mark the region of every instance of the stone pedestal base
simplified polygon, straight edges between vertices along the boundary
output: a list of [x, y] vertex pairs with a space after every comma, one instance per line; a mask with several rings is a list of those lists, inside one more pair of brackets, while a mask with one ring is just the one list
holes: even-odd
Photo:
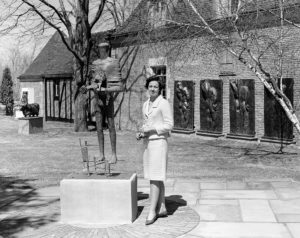
[[25, 117], [24, 116], [23, 112], [19, 110], [16, 110], [15, 113], [15, 118], [17, 119]]
[[23, 134], [25, 135], [38, 133], [43, 132], [43, 117], [22, 117], [24, 118], [19, 118], [18, 125], [19, 123], [18, 132], [19, 134]]
[[60, 183], [61, 220], [64, 223], [84, 225], [115, 224], [127, 224], [131, 223], [136, 219], [137, 213], [137, 174], [132, 174], [131, 176], [122, 174], [121, 176], [117, 176], [107, 177], [98, 175], [73, 177], [74, 178], [63, 179]]

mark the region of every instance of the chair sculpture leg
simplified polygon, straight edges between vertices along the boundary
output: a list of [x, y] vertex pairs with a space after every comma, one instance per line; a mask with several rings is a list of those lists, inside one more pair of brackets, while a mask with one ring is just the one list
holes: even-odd
[[107, 161], [105, 161], [105, 174], [107, 177], [112, 175], [110, 169], [110, 163]]
[[96, 157], [95, 155], [93, 159], [94, 163], [94, 168], [96, 174], [97, 171], [96, 161]]
[[80, 144], [81, 148], [81, 151], [83, 163], [83, 169], [86, 169], [87, 171], [87, 175], [90, 176], [89, 161], [88, 152], [87, 141], [85, 141], [85, 145], [83, 146], [82, 147], [81, 140], [79, 139]]

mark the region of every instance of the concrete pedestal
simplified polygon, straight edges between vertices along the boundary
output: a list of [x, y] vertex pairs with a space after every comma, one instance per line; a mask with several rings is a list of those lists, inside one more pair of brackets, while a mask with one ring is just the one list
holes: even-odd
[[137, 174], [121, 174], [123, 175], [107, 177], [98, 175], [86, 176], [85, 175], [64, 179], [60, 182], [61, 222], [72, 224], [90, 225], [107, 224], [127, 224], [131, 223], [136, 219], [137, 213]]
[[15, 113], [15, 118], [17, 119], [25, 117], [24, 116], [23, 112], [19, 110], [16, 110]]
[[25, 135], [39, 133], [43, 131], [43, 117], [22, 117], [24, 118], [19, 118], [18, 125], [19, 123], [18, 132], [19, 134], [23, 134]]

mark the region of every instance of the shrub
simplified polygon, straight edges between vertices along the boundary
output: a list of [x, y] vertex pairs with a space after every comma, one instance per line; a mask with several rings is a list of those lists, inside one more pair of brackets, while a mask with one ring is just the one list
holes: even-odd
[[2, 81], [0, 89], [0, 102], [5, 105], [6, 105], [6, 115], [13, 115], [13, 106], [14, 102], [13, 95], [13, 83], [10, 70], [7, 66], [3, 71]]

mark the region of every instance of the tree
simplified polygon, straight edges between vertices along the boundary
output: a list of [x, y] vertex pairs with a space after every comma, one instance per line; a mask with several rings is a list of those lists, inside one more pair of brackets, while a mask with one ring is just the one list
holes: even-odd
[[[291, 31], [293, 27], [298, 27], [300, 8], [296, 1], [272, 0], [268, 1], [256, 0], [224, 0], [204, 1], [188, 0], [182, 1], [166, 0], [168, 12], [162, 17], [155, 21], [156, 26], [154, 30], [148, 27], [145, 31], [144, 39], [159, 41], [170, 41], [174, 40], [173, 46], [168, 42], [170, 50], [180, 50], [189, 44], [191, 50], [190, 53], [193, 54], [195, 50], [188, 41], [198, 44], [198, 40], [207, 41], [207, 49], [216, 52], [221, 49], [225, 49], [234, 59], [244, 65], [255, 74], [257, 78], [273, 96], [280, 105], [296, 129], [300, 134], [300, 124], [292, 104], [283, 91], [282, 83], [283, 75], [283, 71], [289, 62], [290, 52], [287, 52], [283, 42], [290, 37]], [[274, 59], [273, 64], [266, 60], [267, 57]], [[270, 28], [271, 34], [262, 29]]]
[[4, 3], [6, 7], [6, 15], [2, 19], [2, 32], [10, 32], [14, 30], [16, 25], [27, 31], [44, 33], [49, 27], [55, 29], [60, 35], [63, 42], [74, 57], [74, 62], [73, 66], [75, 86], [74, 84], [75, 123], [74, 127], [75, 131], [83, 131], [87, 130], [86, 115], [86, 104], [85, 95], [79, 92], [80, 87], [86, 84], [88, 78], [90, 61], [90, 55], [93, 44], [92, 35], [92, 31], [95, 25], [99, 20], [103, 12], [107, 0], [92, 1], [88, 0], [61, 1], [63, 0], [52, 1], [42, 0], [35, 1], [31, 0], [19, 0], [15, 1], [9, 0], [5, 0]]
[[9, 53], [10, 51], [9, 57], [9, 61], [8, 63], [11, 69], [11, 72], [13, 84], [14, 97], [15, 101], [20, 99], [20, 87], [19, 80], [16, 78], [20, 75], [25, 72], [25, 71], [33, 61], [36, 51], [36, 44], [34, 44], [33, 47], [30, 52], [24, 53], [22, 51], [19, 46], [20, 45], [16, 45], [12, 48], [10, 48]]
[[7, 66], [3, 71], [2, 81], [0, 89], [0, 102], [6, 105], [6, 115], [13, 115], [13, 102], [14, 104], [13, 95], [13, 84], [12, 80], [11, 73], [10, 69]]
[[[66, 1], [58, 0], [53, 1], [43, 0], [33, 1], [35, 0], [19, 0], [15, 1], [9, 0], [4, 0], [4, 16], [0, 20], [0, 32], [5, 33], [10, 32], [17, 32], [17, 34], [25, 35], [31, 33], [43, 35], [51, 29], [58, 31], [64, 44], [74, 57], [74, 62], [73, 66], [75, 86], [74, 85], [75, 123], [75, 131], [83, 131], [87, 129], [87, 117], [86, 112], [87, 104], [86, 96], [79, 91], [80, 87], [86, 84], [88, 79], [91, 52], [95, 43], [92, 37], [92, 33], [100, 29], [115, 28], [122, 25], [129, 13], [138, 0], [70, 0]], [[126, 51], [131, 53], [136, 51]], [[16, 26], [18, 26], [18, 30], [16, 31]], [[127, 57], [121, 57], [123, 60]]]

